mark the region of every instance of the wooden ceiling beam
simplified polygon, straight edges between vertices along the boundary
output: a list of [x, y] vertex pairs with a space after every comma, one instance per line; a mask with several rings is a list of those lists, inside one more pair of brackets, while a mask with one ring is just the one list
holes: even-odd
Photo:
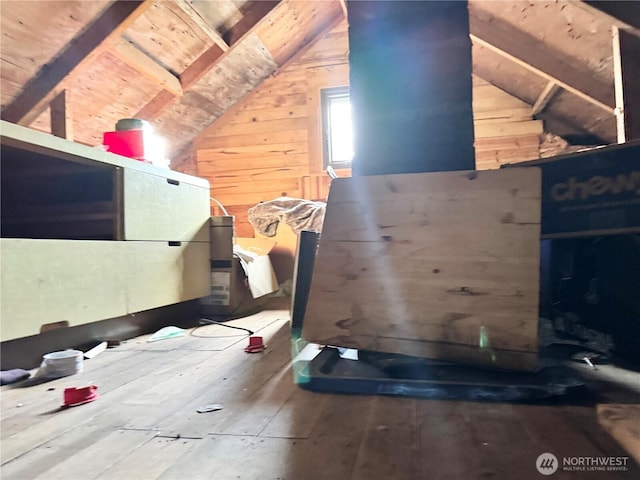
[[175, 4], [182, 9], [189, 18], [201, 31], [207, 35], [209, 39], [223, 51], [229, 50], [229, 45], [223, 38], [200, 14], [188, 0], [174, 0]]
[[535, 116], [542, 112], [546, 107], [560, 88], [558, 84], [553, 81], [549, 81], [537, 99], [532, 108], [531, 112], [532, 116]]
[[141, 15], [153, 4], [154, 0], [118, 0], [109, 6], [83, 33], [78, 36], [49, 64], [43, 67], [36, 76], [29, 81], [19, 95], [3, 109], [1, 118], [10, 122], [25, 125], [31, 124], [47, 107], [51, 101], [65, 89], [70, 80], [79, 75], [104, 49], [109, 42], [117, 38]]
[[346, 3], [346, 0], [339, 0], [342, 11], [345, 18], [348, 18], [348, 11]]
[[[206, 51], [180, 75], [181, 82], [183, 90], [187, 90], [224, 58], [233, 51], [235, 45], [240, 42], [242, 38], [251, 33], [257, 25], [279, 2], [267, 1], [258, 1], [256, 2], [249, 2], [254, 9], [246, 11], [245, 16], [230, 30], [231, 36], [224, 36], [230, 47], [224, 50], [216, 43]], [[142, 119], [151, 120], [158, 115], [175, 100], [176, 96], [164, 89], [142, 108], [135, 116]], [[251, 21], [245, 21], [246, 16]]]
[[593, 79], [593, 74], [589, 71], [569, 63], [543, 44], [526, 34], [494, 18], [489, 21], [480, 18], [476, 15], [470, 14], [470, 35], [474, 44], [484, 47], [542, 77], [551, 82], [555, 83], [567, 91], [613, 114], [615, 105], [613, 86], [609, 86]]
[[613, 49], [614, 77], [616, 104], [617, 136], [618, 143], [623, 143], [640, 138], [640, 38], [626, 30], [613, 26]]
[[243, 17], [227, 32], [222, 36], [231, 47], [237, 42], [249, 31], [267, 16], [279, 2], [279, 0], [251, 0], [240, 7]]
[[55, 136], [72, 141], [74, 140], [73, 129], [73, 120], [70, 108], [70, 104], [67, 91], [63, 90], [51, 101], [50, 106], [51, 133]]
[[182, 96], [183, 92], [180, 80], [153, 59], [126, 40], [121, 39], [112, 43], [108, 48], [112, 54], [150, 80], [160, 85], [166, 90], [175, 96]]

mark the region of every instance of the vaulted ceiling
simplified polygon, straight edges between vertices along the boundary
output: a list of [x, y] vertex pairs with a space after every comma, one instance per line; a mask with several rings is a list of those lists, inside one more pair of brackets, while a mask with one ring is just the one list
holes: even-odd
[[[1, 95], [3, 119], [45, 131], [58, 130], [77, 141], [91, 145], [101, 144], [102, 132], [112, 130], [118, 119], [133, 117], [149, 119], [168, 143], [170, 156], [180, 158], [196, 136], [269, 76], [276, 76], [281, 69], [344, 19], [346, 8], [343, 0], [256, 1], [246, 0], [35, 1], [5, 0], [1, 1]], [[639, 2], [525, 1], [499, 1], [469, 0], [474, 73], [531, 105], [533, 113], [546, 121], [547, 130], [581, 142], [613, 143], [616, 139], [612, 26], [617, 25], [638, 36]]]

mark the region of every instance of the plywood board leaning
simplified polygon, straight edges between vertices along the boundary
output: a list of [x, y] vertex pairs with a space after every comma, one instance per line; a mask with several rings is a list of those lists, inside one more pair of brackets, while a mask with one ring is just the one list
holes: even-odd
[[534, 370], [537, 365], [537, 345], [541, 176], [539, 170], [514, 168], [506, 170], [446, 172], [343, 178], [332, 183], [303, 325], [303, 337], [311, 342], [378, 351], [398, 353], [507, 369]]

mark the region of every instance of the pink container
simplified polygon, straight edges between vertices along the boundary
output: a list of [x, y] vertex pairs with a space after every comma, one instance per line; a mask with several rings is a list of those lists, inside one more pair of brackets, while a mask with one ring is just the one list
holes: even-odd
[[151, 162], [146, 159], [145, 152], [145, 131], [141, 129], [139, 130], [125, 130], [108, 132], [104, 132], [103, 137], [103, 144], [107, 147], [109, 152], [149, 163]]

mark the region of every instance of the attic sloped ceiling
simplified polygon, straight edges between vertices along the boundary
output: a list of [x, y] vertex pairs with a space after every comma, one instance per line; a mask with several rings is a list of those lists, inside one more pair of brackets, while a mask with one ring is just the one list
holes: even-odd
[[[119, 118], [138, 117], [150, 120], [159, 134], [167, 140], [169, 156], [176, 157], [186, 148], [194, 137], [267, 77], [273, 74], [307, 44], [342, 18], [343, 12], [339, 1], [267, 1], [219, 0], [215, 2], [177, 0], [171, 1], [144, 1], [89, 2], [38, 2], [2, 1], [2, 7], [3, 119], [46, 131], [51, 129], [48, 103], [61, 92], [66, 91], [68, 115], [73, 118], [74, 140], [91, 145], [101, 144], [102, 132], [112, 130]], [[42, 30], [57, 41], [42, 43], [33, 32]], [[59, 25], [65, 34], [58, 39], [50, 25]], [[92, 5], [91, 11], [76, 16], [79, 6]], [[43, 10], [36, 16], [31, 15], [39, 8]]]
[[[51, 132], [50, 102], [64, 92], [67, 119], [71, 119], [75, 141], [91, 145], [101, 144], [103, 131], [111, 131], [119, 118], [136, 117], [148, 119], [168, 142], [168, 155], [179, 162], [194, 138], [269, 76], [274, 76], [303, 49], [345, 17], [343, 0], [280, 0], [202, 0], [38, 1], [4, 0], [0, 3], [1, 25], [1, 95], [3, 119]], [[612, 25], [628, 29], [634, 36], [640, 33], [633, 21], [640, 2], [524, 1], [469, 0], [474, 74], [530, 105], [537, 118], [544, 119], [546, 130], [581, 143], [614, 143], [616, 138]]]

